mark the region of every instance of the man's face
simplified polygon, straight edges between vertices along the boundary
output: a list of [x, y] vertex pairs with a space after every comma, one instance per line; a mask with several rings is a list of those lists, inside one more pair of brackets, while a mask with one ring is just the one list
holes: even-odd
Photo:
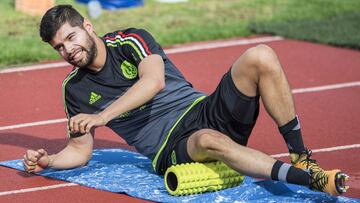
[[97, 50], [96, 45], [94, 40], [87, 31], [83, 28], [77, 26], [73, 27], [68, 23], [66, 23], [60, 27], [53, 39], [49, 42], [52, 47], [68, 62], [73, 65], [79, 67], [84, 68], [92, 64], [97, 54]]

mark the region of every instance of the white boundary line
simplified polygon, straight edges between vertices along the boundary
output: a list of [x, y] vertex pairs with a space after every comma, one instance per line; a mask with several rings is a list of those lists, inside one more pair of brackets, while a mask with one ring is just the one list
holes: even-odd
[[[249, 39], [241, 39], [225, 41], [211, 42], [205, 44], [193, 45], [184, 46], [176, 48], [165, 49], [165, 53], [170, 54], [180, 53], [193, 51], [211, 49], [227, 47], [252, 44], [258, 43], [262, 43], [283, 40], [283, 38], [279, 36], [270, 36], [268, 37], [261, 37]], [[72, 66], [66, 62], [55, 62], [57, 63], [42, 64], [26, 66], [15, 68], [11, 68], [0, 70], [0, 74], [8, 73], [21, 72], [29, 71], [46, 69], [57, 68], [68, 66]]]
[[34, 122], [19, 124], [12, 125], [8, 126], [0, 126], [0, 131], [5, 130], [20, 128], [36, 126], [46, 125], [51, 124], [53, 124], [65, 122], [68, 120], [65, 118], [61, 118], [63, 119], [57, 119], [49, 120]]
[[[351, 144], [353, 145], [348, 145], [338, 146], [334, 147], [326, 148], [311, 150], [313, 153], [325, 152], [329, 152], [341, 150], [352, 149], [356, 148], [360, 148], [360, 144]], [[270, 155], [275, 158], [285, 157], [289, 156], [289, 153], [280, 153], [282, 154], [278, 154]]]
[[246, 45], [258, 43], [263, 43], [277, 41], [279, 41], [285, 39], [279, 36], [272, 36], [270, 37], [265, 37], [249, 39], [243, 39], [227, 41], [213, 42], [210, 43], [197, 45], [187, 46], [176, 48], [167, 49], [166, 48], [165, 53], [170, 54], [180, 53], [201, 50], [211, 49], [228, 47], [235, 46]]
[[47, 186], [39, 187], [29, 188], [16, 190], [0, 192], [0, 196], [10, 195], [22, 193], [25, 193], [39, 191], [52, 189], [59, 188], [67, 187], [72, 186], [76, 186], [79, 184], [71, 183], [66, 183], [64, 184], [60, 184]]
[[336, 84], [321, 86], [314, 87], [302, 88], [292, 90], [293, 95], [294, 94], [310, 92], [317, 92], [321, 91], [337, 89], [350, 87], [359, 86], [360, 86], [360, 81], [353, 81], [355, 82], [341, 83]]
[[9, 68], [0, 70], [0, 74], [10, 73], [21, 72], [37, 70], [47, 69], [58, 68], [62, 67], [71, 66], [69, 63], [65, 62], [57, 62], [53, 63], [41, 64], [26, 66], [14, 68]]
[[[321, 86], [304, 88], [294, 89], [291, 91], [295, 94], [311, 92], [316, 92], [329, 90], [336, 89], [360, 86], [360, 81], [353, 81], [355, 82], [341, 83], [336, 84]], [[38, 126], [65, 122], [68, 120], [65, 118], [60, 118], [62, 119], [57, 119], [49, 120], [34, 122], [18, 124], [6, 126], [0, 126], [0, 131], [9, 130], [26, 127]]]
[[[79, 184], [71, 183], [64, 183], [66, 184], [61, 184], [48, 186], [38, 187], [23, 189], [8, 191], [0, 192], [0, 196], [11, 195], [22, 193], [34, 192], [37, 191], [53, 189], [58, 188], [73, 186], [77, 186]], [[313, 153], [328, 152], [336, 151], [341, 150], [345, 150], [349, 149], [360, 148], [360, 144], [355, 144], [351, 145], [346, 145], [333, 147], [327, 148], [318, 149], [312, 150]], [[277, 158], [289, 156], [289, 154], [287, 153], [283, 153], [279, 154], [271, 155], [272, 157]]]

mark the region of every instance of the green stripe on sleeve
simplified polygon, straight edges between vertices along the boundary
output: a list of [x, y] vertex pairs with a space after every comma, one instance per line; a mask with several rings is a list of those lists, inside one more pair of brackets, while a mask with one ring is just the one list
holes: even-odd
[[78, 73], [79, 68], [75, 68], [77, 69], [75, 70], [71, 73], [70, 74], [64, 81], [62, 85], [62, 91], [64, 106], [66, 114], [67, 120], [68, 120], [67, 123], [67, 134], [69, 138], [70, 136], [70, 132], [68, 131], [70, 131], [69, 127], [68, 122], [70, 118], [69, 114], [67, 109], [68, 109], [66, 104], [65, 89], [68, 82], [70, 80]]
[[[130, 45], [136, 52], [138, 56], [139, 56], [141, 60], [145, 57], [144, 56], [139, 49], [136, 44], [131, 41], [132, 40], [128, 40], [126, 39], [123, 43], [121, 40], [117, 39], [115, 41], [116, 42], [122, 46], [126, 44]], [[116, 47], [116, 44], [112, 43], [113, 41], [111, 41], [107, 43], [107, 46]]]

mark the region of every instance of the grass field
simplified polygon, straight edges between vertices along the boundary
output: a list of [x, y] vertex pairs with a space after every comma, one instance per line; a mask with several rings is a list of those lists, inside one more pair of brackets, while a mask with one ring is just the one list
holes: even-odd
[[[340, 45], [332, 41], [340, 42], [344, 41], [342, 35], [332, 36], [332, 31], [325, 30], [330, 36], [325, 38], [321, 33], [315, 38], [303, 33], [308, 30], [306, 26], [311, 27], [311, 33], [317, 33], [319, 26], [330, 19], [335, 19], [334, 23], [346, 26], [352, 26], [351, 35], [357, 36], [343, 43], [348, 47], [357, 48], [359, 32], [355, 25], [359, 25], [360, 0], [310, 0], [304, 1], [282, 0], [228, 0], [224, 1], [214, 0], [190, 0], [186, 3], [168, 4], [159, 3], [154, 0], [145, 0], [145, 5], [141, 7], [123, 10], [111, 11], [104, 11], [101, 17], [93, 21], [97, 34], [102, 35], [110, 31], [128, 27], [141, 27], [149, 30], [162, 45], [166, 46], [189, 42], [247, 36], [260, 32], [280, 34], [277, 30], [284, 30], [291, 25], [295, 26], [295, 22], [300, 23], [303, 27], [291, 29], [296, 31], [299, 39], [312, 39], [316, 41]], [[0, 5], [0, 68], [48, 60], [59, 59], [57, 53], [49, 46], [42, 42], [38, 34], [38, 28], [41, 17], [34, 17], [14, 11], [14, 0], [1, 0]], [[77, 3], [73, 0], [56, 0], [56, 4], [71, 4], [87, 17], [86, 6]], [[347, 24], [343, 24], [344, 21], [354, 20]], [[284, 36], [293, 37], [285, 32]], [[331, 29], [340, 29], [336, 25]], [[341, 27], [345, 31], [347, 28]]]

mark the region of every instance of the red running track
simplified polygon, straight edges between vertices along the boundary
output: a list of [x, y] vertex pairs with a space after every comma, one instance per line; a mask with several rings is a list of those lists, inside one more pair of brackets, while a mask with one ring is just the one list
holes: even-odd
[[[320, 149], [332, 147], [353, 146], [353, 148], [328, 152], [314, 153], [314, 157], [318, 160], [323, 168], [340, 168], [351, 176], [349, 183], [351, 187], [346, 196], [360, 198], [360, 160], [359, 155], [360, 131], [360, 87], [358, 83], [352, 87], [295, 94], [296, 107], [302, 122], [302, 126], [305, 142], [310, 149]], [[0, 93], [1, 97], [0, 128], [5, 126], [65, 118], [61, 95], [61, 85], [63, 78], [71, 71], [69, 67], [58, 68], [23, 72], [5, 73], [0, 74]], [[360, 81], [360, 52], [351, 50], [291, 40], [281, 40], [266, 43], [277, 52], [293, 89], [321, 86], [325, 85]], [[168, 55], [180, 69], [195, 88], [211, 93], [215, 88], [223, 73], [225, 73], [237, 57], [248, 48], [255, 44], [192, 51]], [[65, 125], [64, 121], [59, 123], [4, 130], [0, 130], [0, 161], [21, 158], [27, 148], [45, 148], [51, 153], [56, 152], [66, 146]], [[0, 195], [0, 202], [20, 202], [29, 201], [46, 202], [50, 201], [93, 202], [104, 201], [109, 202], [122, 201], [145, 202], [125, 195], [111, 193], [92, 189], [80, 186], [70, 186], [41, 191], [4, 195]], [[258, 121], [249, 144], [250, 146], [270, 154], [286, 153], [286, 147], [274, 124], [262, 108]], [[0, 192], [53, 185], [64, 184], [64, 182], [31, 175], [4, 167], [0, 167]], [[95, 148], [120, 147], [131, 149], [124, 141], [109, 130], [103, 128], [98, 130], [95, 143]], [[288, 161], [287, 158], [280, 159]]]

